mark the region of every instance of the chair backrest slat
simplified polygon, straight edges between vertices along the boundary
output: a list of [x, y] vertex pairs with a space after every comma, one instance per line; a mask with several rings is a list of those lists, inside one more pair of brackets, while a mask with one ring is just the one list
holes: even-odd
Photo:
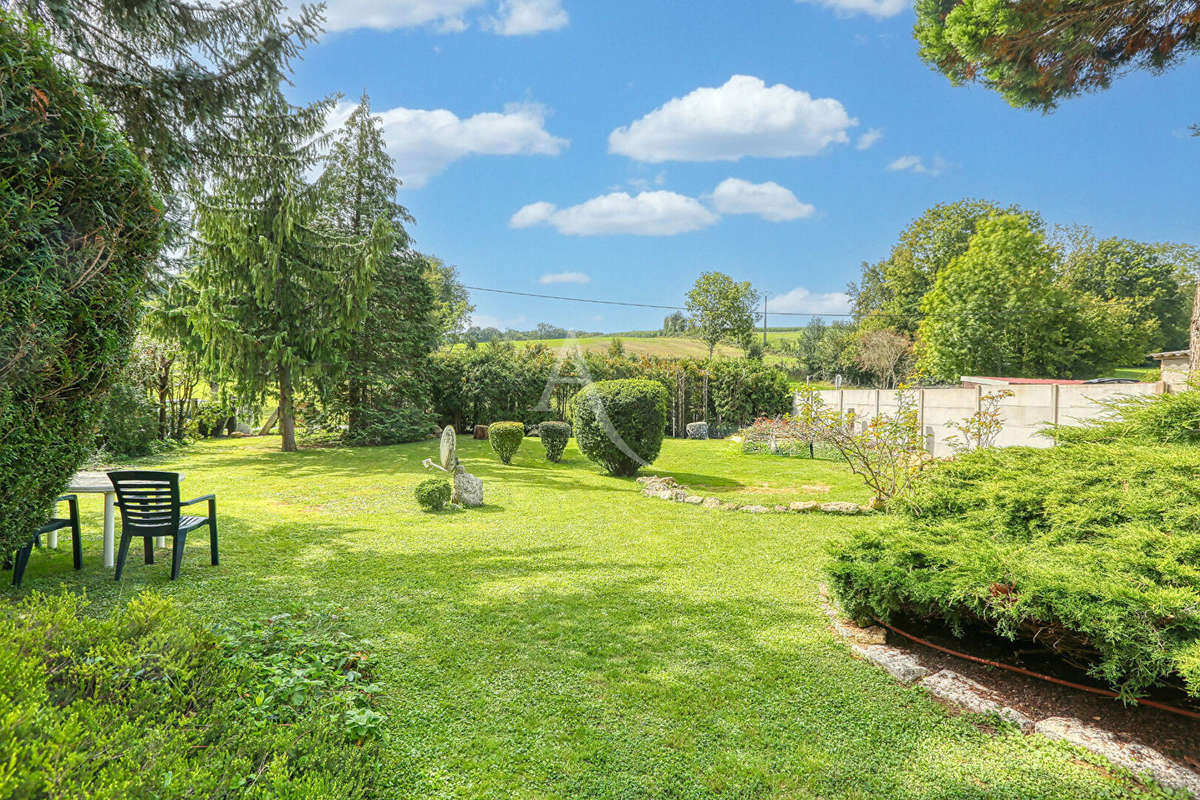
[[180, 515], [179, 474], [174, 472], [136, 471], [110, 471], [108, 475], [117, 494], [117, 503], [121, 511], [123, 531], [138, 536], [174, 535], [178, 530]]

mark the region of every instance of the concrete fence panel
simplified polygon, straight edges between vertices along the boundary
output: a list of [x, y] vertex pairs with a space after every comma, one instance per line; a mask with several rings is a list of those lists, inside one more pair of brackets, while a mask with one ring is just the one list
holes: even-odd
[[[914, 389], [919, 418], [928, 451], [938, 457], [953, 454], [947, 439], [957, 433], [954, 425], [970, 417], [982, 408], [983, 395], [990, 391], [1007, 389], [1013, 394], [999, 402], [1002, 427], [995, 444], [1002, 447], [1015, 446], [1052, 447], [1053, 438], [1040, 433], [1054, 424], [1075, 425], [1106, 418], [1110, 413], [1103, 403], [1124, 397], [1147, 397], [1163, 392], [1163, 384], [1135, 384], [1058, 384], [1014, 385], [992, 389], [948, 387]], [[871, 389], [822, 390], [815, 393], [827, 407], [847, 412], [852, 410], [861, 424], [879, 414], [894, 415], [898, 406], [895, 391]], [[798, 393], [793, 404], [799, 409]]]

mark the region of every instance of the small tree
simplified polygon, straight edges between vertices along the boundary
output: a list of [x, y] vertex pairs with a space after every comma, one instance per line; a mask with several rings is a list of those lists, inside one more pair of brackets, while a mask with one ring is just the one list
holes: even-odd
[[892, 388], [896, 386], [899, 375], [898, 370], [912, 351], [912, 342], [906, 336], [889, 329], [878, 329], [865, 332], [858, 336], [855, 345], [855, 361], [865, 371], [871, 373], [884, 388]]
[[903, 385], [896, 391], [897, 409], [894, 414], [860, 417], [852, 411], [841, 411], [826, 407], [814, 390], [801, 389], [796, 415], [792, 418], [795, 430], [803, 431], [810, 440], [834, 448], [874, 494], [872, 505], [878, 508], [907, 491], [916, 475], [929, 458], [924, 447], [915, 393]]
[[1000, 390], [982, 395], [980, 399], [980, 408], [972, 415], [952, 425], [958, 433], [947, 437], [945, 441], [958, 455], [976, 450], [994, 447], [997, 439], [1003, 428], [1003, 421], [999, 406], [1003, 400], [1014, 395], [1012, 390]]
[[758, 316], [754, 309], [760, 297], [748, 282], [736, 282], [727, 275], [719, 272], [706, 272], [699, 277], [687, 296], [687, 305], [693, 325], [699, 337], [708, 346], [708, 358], [712, 358], [716, 345], [725, 341], [740, 347], [747, 346]]

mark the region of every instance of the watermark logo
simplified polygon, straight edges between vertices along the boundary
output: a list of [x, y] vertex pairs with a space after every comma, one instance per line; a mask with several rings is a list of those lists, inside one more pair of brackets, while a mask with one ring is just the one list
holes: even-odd
[[[581, 391], [594, 382], [589, 369], [575, 330], [570, 330], [567, 338], [558, 351], [554, 367], [539, 401], [534, 410], [547, 413], [551, 412], [550, 401], [557, 387], [564, 385], [579, 386]], [[618, 449], [621, 453], [640, 466], [649, 466], [649, 463], [631, 448], [617, 430], [611, 419], [599, 393], [592, 391], [584, 393], [593, 415], [604, 431], [606, 436]], [[574, 374], [565, 374], [563, 369], [568, 359], [572, 360], [574, 367]]]

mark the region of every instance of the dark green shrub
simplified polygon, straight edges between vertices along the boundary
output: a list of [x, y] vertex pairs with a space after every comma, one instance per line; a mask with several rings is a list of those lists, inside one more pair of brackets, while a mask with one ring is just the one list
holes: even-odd
[[347, 443], [353, 445], [378, 446], [404, 443], [418, 441], [428, 437], [435, 427], [429, 414], [416, 407], [402, 402], [394, 403], [384, 402], [380, 404], [362, 407], [357, 411], [358, 423], [357, 427], [348, 430], [344, 438]]
[[105, 401], [97, 434], [96, 445], [109, 456], [120, 458], [134, 458], [149, 455], [159, 450], [160, 441], [158, 437], [159, 428], [157, 408], [148, 399], [141, 388], [122, 382], [113, 386]]
[[439, 511], [450, 501], [452, 494], [452, 488], [449, 482], [440, 478], [431, 478], [423, 481], [415, 487], [414, 493], [418, 503], [422, 508], [428, 511]]
[[544, 446], [547, 460], [557, 463], [561, 461], [562, 456], [571, 434], [571, 426], [564, 422], [548, 421], [542, 423], [539, 427], [539, 435]]
[[173, 603], [154, 594], [141, 595], [109, 613], [101, 613], [72, 592], [51, 596], [34, 593], [20, 602], [0, 605], [0, 693], [6, 716], [0, 760], [18, 767], [0, 772], [0, 796], [8, 798], [91, 798], [95, 800], [267, 797], [331, 800], [368, 798], [374, 781], [382, 717], [374, 708], [371, 663], [366, 643], [350, 640], [331, 616], [280, 616], [258, 623], [225, 622], [218, 631], [208, 627]]
[[107, 392], [127, 358], [138, 318], [145, 279], [161, 246], [162, 206], [152, 191], [148, 175], [107, 116], [72, 75], [56, 64], [54, 51], [25, 19], [0, 10], [0, 403], [0, 552], [10, 552], [46, 520], [52, 501], [89, 454]]
[[492, 449], [499, 457], [502, 463], [509, 464], [523, 441], [525, 433], [523, 423], [514, 421], [495, 422], [488, 426], [488, 439]]
[[845, 608], [860, 620], [904, 614], [943, 620], [955, 629], [979, 623], [1006, 637], [1055, 649], [1129, 698], [1163, 682], [1182, 682], [1191, 694], [1200, 697], [1200, 481], [1200, 449], [1176, 445], [1146, 445], [1123, 441], [1116, 444], [982, 450], [928, 468], [899, 502], [896, 519], [883, 529], [862, 532], [834, 552], [831, 580]]
[[634, 476], [640, 467], [653, 462], [658, 456], [665, 433], [668, 397], [667, 391], [657, 382], [640, 379], [593, 382], [579, 392], [570, 403], [571, 424], [580, 450], [591, 460], [602, 465], [613, 475]]

